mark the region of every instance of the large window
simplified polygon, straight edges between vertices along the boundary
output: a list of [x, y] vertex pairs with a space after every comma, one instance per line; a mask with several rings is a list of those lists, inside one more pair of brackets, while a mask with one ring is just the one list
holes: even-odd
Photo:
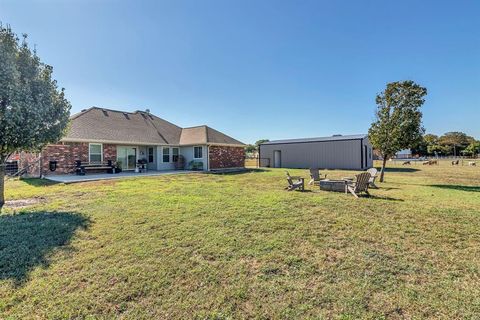
[[172, 148], [172, 162], [176, 162], [178, 161], [179, 153], [179, 148]]
[[90, 145], [89, 143], [89, 162], [94, 163], [99, 163], [103, 161], [103, 145], [101, 144], [95, 144], [91, 143]]
[[170, 148], [166, 147], [163, 147], [163, 162], [166, 163], [170, 162]]
[[200, 146], [195, 146], [194, 149], [194, 159], [202, 159], [203, 157], [203, 148]]
[[148, 163], [153, 163], [154, 161], [154, 149], [153, 147], [149, 147], [148, 150]]

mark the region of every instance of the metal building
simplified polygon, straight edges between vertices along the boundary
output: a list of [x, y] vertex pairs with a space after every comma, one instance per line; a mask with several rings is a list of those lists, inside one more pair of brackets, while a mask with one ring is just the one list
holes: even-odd
[[361, 170], [369, 168], [373, 166], [372, 147], [366, 134], [361, 135], [336, 135], [328, 137], [298, 139], [278, 140], [266, 142], [260, 145], [259, 150], [259, 157], [263, 165], [278, 168], [309, 168], [332, 169], [344, 169]]

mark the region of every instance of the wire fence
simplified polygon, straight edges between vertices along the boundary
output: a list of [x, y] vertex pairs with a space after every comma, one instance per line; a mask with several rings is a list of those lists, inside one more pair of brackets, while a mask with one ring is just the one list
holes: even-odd
[[454, 165], [463, 166], [468, 166], [477, 165], [478, 161], [480, 165], [480, 159], [476, 158], [466, 157], [426, 157], [422, 158], [405, 158], [403, 159], [397, 158], [387, 161], [396, 165], [416, 165], [435, 164], [439, 165], [441, 164], [445, 165], [446, 164], [456, 166]]
[[17, 160], [12, 160], [14, 161], [7, 161], [5, 164], [5, 173], [8, 177], [9, 176], [16, 174], [19, 170], [19, 164]]
[[245, 167], [255, 168], [266, 167], [270, 167], [270, 159], [268, 158], [262, 158], [250, 157], [246, 157], [245, 160]]

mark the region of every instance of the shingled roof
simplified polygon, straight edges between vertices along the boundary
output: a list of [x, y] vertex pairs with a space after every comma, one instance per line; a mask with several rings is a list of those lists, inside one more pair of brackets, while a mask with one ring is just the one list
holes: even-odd
[[182, 128], [160, 118], [150, 113], [142, 111], [126, 112], [95, 107], [93, 107], [72, 116], [69, 131], [62, 141], [75, 141], [117, 143], [127, 143], [147, 145], [152, 144], [188, 145], [199, 144], [215, 144], [236, 145], [243, 146], [243, 143], [207, 126], [203, 126], [187, 128]]
[[205, 125], [201, 126], [193, 127], [183, 129], [180, 139], [180, 145], [205, 144], [223, 144], [244, 145], [243, 143], [224, 134], [216, 130]]

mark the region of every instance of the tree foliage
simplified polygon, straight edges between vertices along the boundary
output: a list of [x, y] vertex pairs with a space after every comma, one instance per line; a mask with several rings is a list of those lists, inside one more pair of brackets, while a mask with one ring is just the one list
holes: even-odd
[[463, 150], [463, 153], [474, 157], [480, 155], [480, 141], [475, 141], [471, 143]]
[[258, 152], [259, 148], [259, 145], [265, 142], [267, 142], [270, 140], [266, 139], [259, 139], [261, 140], [257, 140], [254, 145], [250, 144], [245, 147], [245, 151], [248, 153], [253, 153]]
[[10, 28], [0, 25], [0, 154], [0, 209], [4, 202], [3, 190], [4, 174], [4, 164], [8, 157], [13, 153], [20, 151], [34, 151], [39, 150], [47, 144], [56, 142], [64, 135], [68, 123], [71, 106], [64, 94], [64, 89], [58, 89], [57, 82], [52, 79], [52, 67], [41, 62], [35, 50], [29, 48], [26, 35], [24, 34], [21, 41]]
[[462, 132], [448, 132], [443, 135], [439, 137], [439, 136], [431, 134], [426, 134], [423, 138], [419, 148], [416, 150], [419, 154], [423, 156], [428, 155], [446, 155], [446, 156], [455, 154], [458, 155], [459, 153], [468, 154], [472, 155], [471, 151], [474, 151], [474, 149], [467, 149], [470, 145], [474, 144], [476, 140], [472, 137]]
[[249, 144], [245, 147], [245, 152], [248, 154], [254, 153], [257, 149], [257, 147], [255, 145]]
[[263, 143], [271, 141], [268, 139], [261, 139], [255, 142], [255, 145], [258, 151], [258, 146]]
[[424, 132], [422, 125], [422, 113], [420, 109], [424, 102], [424, 98], [428, 90], [412, 81], [402, 81], [398, 82], [388, 83], [386, 89], [381, 93], [376, 96], [376, 118], [369, 131], [369, 138], [374, 148], [378, 150], [384, 159], [380, 177], [380, 181], [384, 181], [384, 172], [387, 159], [393, 156], [400, 150], [416, 147], [422, 140]]

